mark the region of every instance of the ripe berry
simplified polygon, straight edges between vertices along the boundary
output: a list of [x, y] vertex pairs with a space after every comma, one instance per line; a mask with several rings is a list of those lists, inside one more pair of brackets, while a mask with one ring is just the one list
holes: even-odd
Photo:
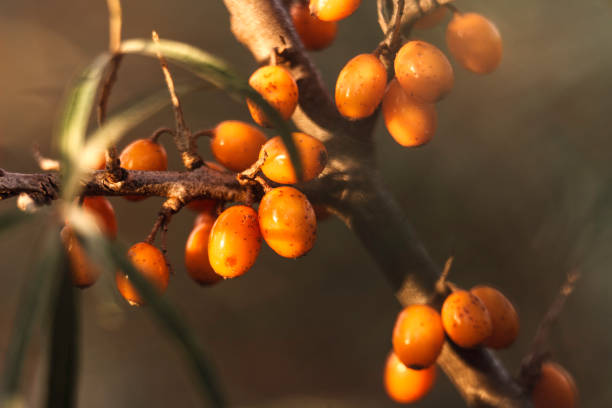
[[73, 284], [77, 287], [84, 288], [91, 286], [96, 282], [100, 274], [100, 271], [95, 264], [91, 262], [85, 251], [74, 235], [70, 227], [66, 226], [62, 228], [60, 233], [64, 246], [66, 249], [70, 264], [70, 270]]
[[428, 367], [434, 364], [440, 353], [445, 340], [444, 331], [439, 313], [431, 307], [426, 305], [412, 305], [405, 308], [398, 316], [393, 332], [393, 350], [402, 363], [411, 368], [418, 369]]
[[[161, 293], [165, 291], [168, 285], [169, 279], [169, 270], [162, 252], [154, 246], [145, 242], [141, 242], [133, 245], [128, 251], [127, 255], [130, 260], [136, 269]], [[131, 306], [139, 306], [144, 304], [144, 300], [130, 282], [129, 278], [123, 271], [117, 271], [115, 278], [117, 287], [120, 293]]]
[[443, 6], [440, 6], [433, 11], [423, 16], [418, 20], [414, 23], [413, 27], [417, 29], [428, 29], [433, 27], [440, 23], [445, 17], [447, 12], [447, 8]]
[[202, 285], [210, 285], [219, 281], [223, 278], [215, 272], [210, 264], [208, 252], [208, 247], [210, 232], [214, 223], [215, 219], [206, 213], [201, 213], [198, 217], [197, 222], [186, 243], [185, 252], [185, 263], [188, 274], [197, 282]]
[[[187, 204], [187, 208], [194, 211], [201, 213], [202, 212], [207, 212], [214, 213], [218, 204], [217, 200], [211, 199], [198, 199], [192, 201]], [[226, 171], [226, 169], [217, 163], [214, 162], [206, 161], [206, 166], [217, 171], [222, 172]]]
[[[274, 66], [270, 65], [261, 67], [254, 72], [249, 79], [249, 84], [253, 88], [273, 107], [277, 110], [282, 118], [286, 120], [290, 119], [298, 103], [298, 89], [297, 84], [288, 70], [280, 66]], [[247, 104], [253, 120], [261, 126], [270, 127], [269, 121], [261, 108], [251, 101], [247, 99]]]
[[437, 125], [437, 114], [433, 104], [420, 102], [408, 95], [399, 84], [396, 80], [392, 80], [383, 99], [382, 110], [386, 127], [388, 131], [396, 142], [403, 146], [410, 147], [414, 147], [423, 145], [429, 142], [434, 135]]
[[83, 201], [82, 208], [94, 216], [100, 229], [108, 238], [112, 239], [116, 238], [117, 232], [117, 223], [114, 210], [110, 202], [105, 197], [99, 196], [86, 196]]
[[552, 362], [546, 362], [542, 364], [540, 376], [535, 384], [532, 393], [532, 400], [535, 408], [575, 408], [578, 404], [578, 392], [574, 381], [572, 377], [564, 368], [557, 364]]
[[361, 0], [310, 0], [310, 11], [316, 15], [320, 20], [327, 21], [337, 21], [346, 18], [355, 12], [361, 3]]
[[335, 101], [339, 112], [347, 118], [356, 120], [372, 115], [380, 103], [384, 95], [387, 82], [387, 73], [385, 68], [378, 58], [372, 54], [359, 54], [348, 62], [341, 71], [337, 80], [335, 92]]
[[471, 289], [471, 293], [475, 295], [480, 299], [487, 309], [491, 318], [493, 330], [492, 335], [485, 341], [484, 345], [491, 348], [498, 349], [508, 348], [515, 340], [518, 335], [519, 329], [519, 320], [517, 312], [511, 302], [500, 292], [492, 287], [484, 286], [477, 286]]
[[384, 384], [386, 391], [390, 398], [399, 403], [410, 403], [418, 401], [427, 395], [435, 383], [436, 377], [436, 367], [433, 365], [425, 369], [419, 370], [414, 370], [405, 366], [393, 352], [388, 356], [384, 372]]
[[[295, 170], [290, 160], [289, 154], [281, 138], [277, 136], [265, 143], [260, 152], [260, 157], [267, 153], [267, 157], [261, 169], [266, 177], [275, 182], [282, 184], [293, 184], [298, 181], [296, 175]], [[307, 181], [313, 179], [319, 175], [324, 168], [327, 162], [327, 151], [324, 145], [318, 139], [303, 133], [296, 132], [291, 135], [300, 157], [302, 166], [302, 181]]]
[[417, 40], [410, 41], [403, 45], [397, 54], [394, 62], [394, 66], [396, 77], [402, 87], [409, 95], [422, 102], [437, 102], [450, 92], [454, 83], [454, 76], [452, 67], [445, 55], [435, 46], [426, 42]]
[[216, 160], [228, 169], [236, 172], [240, 172], [250, 167], [257, 159], [261, 147], [267, 140], [265, 135], [255, 127], [244, 122], [232, 120], [220, 122], [214, 129], [214, 135], [211, 141], [211, 149]]
[[244, 274], [255, 262], [261, 247], [261, 236], [257, 213], [249, 206], [237, 205], [227, 209], [218, 217], [211, 230], [208, 246], [208, 252], [210, 263], [216, 273], [226, 278], [232, 278]]
[[479, 14], [475, 13], [455, 13], [446, 30], [446, 42], [449, 49], [454, 58], [465, 68], [477, 74], [485, 74], [490, 73], [496, 69], [500, 63], [502, 58], [502, 40], [499, 32], [497, 28], [491, 21]]
[[491, 318], [485, 306], [478, 297], [465, 290], [459, 290], [448, 296], [443, 304], [441, 314], [443, 327], [448, 335], [455, 343], [461, 347], [468, 348], [476, 347], [486, 341], [491, 335], [493, 331]]
[[101, 152], [97, 157], [97, 158], [93, 164], [92, 162], [90, 166], [92, 170], [104, 170], [106, 167], [106, 157], [105, 152]]
[[[167, 167], [167, 155], [163, 146], [156, 142], [149, 139], [138, 139], [124, 148], [120, 155], [121, 166], [128, 170], [166, 171]], [[125, 196], [125, 198], [134, 201], [139, 201], [147, 198], [142, 196]]]
[[311, 14], [308, 6], [300, 1], [296, 1], [291, 7], [290, 12], [293, 22], [295, 28], [304, 45], [307, 50], [320, 50], [326, 48], [332, 43], [336, 36], [337, 30], [337, 23], [333, 22], [323, 21]]
[[214, 211], [204, 211], [199, 213], [194, 221], [194, 227], [200, 224], [204, 223], [208, 223], [212, 226], [217, 217]]
[[259, 223], [262, 235], [267, 244], [279, 255], [288, 258], [297, 258], [307, 253], [313, 247], [316, 237], [316, 218], [313, 208], [305, 195], [293, 187], [283, 186], [274, 189], [265, 194], [259, 205]]

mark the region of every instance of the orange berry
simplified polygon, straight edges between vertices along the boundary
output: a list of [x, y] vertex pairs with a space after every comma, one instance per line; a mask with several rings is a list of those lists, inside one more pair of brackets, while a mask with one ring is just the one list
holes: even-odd
[[[124, 148], [120, 155], [120, 162], [122, 167], [128, 170], [166, 171], [167, 167], [167, 155], [164, 147], [160, 144], [149, 139], [139, 139], [134, 141]], [[133, 201], [139, 201], [147, 198], [143, 196], [125, 196], [126, 199]]]
[[265, 135], [255, 127], [244, 122], [232, 120], [220, 122], [214, 129], [214, 135], [211, 141], [211, 149], [216, 160], [228, 169], [236, 172], [240, 172], [248, 168], [257, 160], [260, 149], [267, 139]]
[[535, 408], [575, 408], [578, 404], [578, 392], [574, 381], [571, 375], [561, 366], [553, 362], [546, 362], [542, 364], [540, 376], [535, 384], [532, 393], [532, 399]]
[[91, 168], [93, 170], [104, 170], [106, 167], [106, 157], [105, 152], [101, 152], [98, 157], [98, 158], [95, 163], [92, 163]]
[[285, 186], [273, 189], [265, 194], [259, 205], [259, 223], [262, 235], [267, 244], [279, 255], [288, 258], [297, 258], [307, 253], [313, 247], [316, 237], [316, 218], [313, 208], [305, 195], [293, 187]]
[[204, 211], [199, 213], [194, 221], [194, 227], [200, 224], [204, 223], [208, 223], [213, 224], [217, 217], [215, 212], [213, 211]]
[[487, 286], [477, 286], [471, 289], [471, 293], [475, 295], [480, 299], [487, 309], [491, 318], [493, 330], [492, 335], [485, 341], [484, 345], [491, 348], [498, 349], [508, 348], [515, 340], [518, 335], [520, 323], [518, 315], [512, 303], [498, 290]]
[[[165, 291], [168, 285], [169, 279], [169, 270], [162, 252], [154, 246], [145, 242], [141, 242], [133, 245], [128, 251], [127, 255], [130, 260], [138, 272], [140, 272], [161, 294]], [[120, 293], [131, 306], [139, 306], [144, 304], [144, 300], [130, 282], [129, 278], [123, 271], [117, 271], [115, 278], [117, 287]]]
[[435, 46], [426, 42], [417, 40], [410, 41], [403, 45], [395, 57], [394, 66], [396, 77], [402, 87], [409, 95], [422, 102], [437, 102], [450, 92], [454, 83], [454, 76], [452, 67], [445, 55]]
[[433, 27], [440, 23], [445, 17], [447, 12], [447, 8], [443, 6], [440, 6], [433, 11], [423, 16], [414, 23], [413, 27], [417, 29], [428, 29]]
[[255, 262], [261, 247], [261, 233], [259, 227], [257, 212], [249, 206], [237, 205], [227, 209], [220, 214], [213, 226], [210, 235], [208, 246], [208, 252], [210, 263], [216, 273], [226, 278], [232, 278], [244, 274]]
[[501, 62], [503, 50], [502, 40], [499, 32], [497, 28], [491, 21], [479, 14], [475, 13], [455, 13], [447, 27], [446, 34], [446, 42], [449, 49], [454, 58], [465, 68], [477, 74], [488, 74], [495, 70]]
[[388, 356], [384, 372], [384, 384], [386, 391], [390, 398], [399, 403], [410, 403], [415, 402], [425, 397], [432, 388], [435, 383], [436, 377], [436, 368], [434, 364], [428, 368], [420, 370], [414, 370], [405, 366], [393, 352]]
[[414, 147], [423, 145], [429, 142], [434, 135], [437, 125], [437, 113], [433, 104], [420, 102], [408, 95], [394, 78], [390, 84], [383, 99], [382, 106], [382, 110], [386, 127], [388, 131], [397, 143], [406, 147]]
[[493, 331], [491, 319], [486, 307], [479, 298], [467, 291], [463, 290], [459, 290], [449, 295], [443, 304], [441, 314], [443, 327], [452, 341], [461, 347], [470, 348], [480, 345], [490, 337]]
[[70, 228], [71, 227], [65, 226], [60, 233], [63, 243], [66, 249], [70, 264], [70, 270], [73, 283], [76, 287], [83, 288], [89, 287], [95, 283], [101, 273], [97, 266], [91, 262], [85, 251]]
[[407, 307], [399, 314], [393, 332], [393, 350], [402, 363], [411, 368], [418, 369], [428, 367], [435, 363], [442, 349], [445, 339], [444, 331], [439, 313], [434, 309], [427, 305], [412, 305]]
[[372, 54], [360, 54], [353, 58], [344, 66], [339, 75], [336, 83], [335, 94], [335, 100], [338, 111], [345, 117], [354, 120], [364, 118], [372, 115], [380, 103], [384, 95], [387, 82], [387, 73], [385, 68], [378, 58]]
[[308, 6], [300, 1], [292, 3], [290, 11], [294, 26], [306, 49], [309, 50], [320, 50], [326, 48], [332, 43], [336, 36], [337, 30], [337, 22], [323, 21], [311, 14]]
[[[210, 285], [219, 281], [223, 278], [215, 272], [210, 264], [208, 252], [208, 247], [210, 232], [215, 221], [213, 217], [206, 213], [201, 213], [198, 218], [199, 222], [194, 227], [186, 243], [185, 252], [185, 263], [188, 274], [197, 282], [202, 285]], [[199, 218], [204, 215], [206, 217]]]
[[[274, 66], [270, 65], [261, 67], [254, 72], [249, 79], [250, 86], [256, 90], [271, 106], [277, 110], [282, 118], [286, 120], [290, 119], [298, 103], [298, 89], [297, 84], [288, 70], [280, 66]], [[271, 126], [268, 119], [258, 105], [247, 99], [247, 104], [253, 120], [261, 126], [267, 127]]]
[[[260, 152], [260, 157], [267, 153], [267, 157], [261, 169], [266, 177], [275, 182], [282, 184], [293, 184], [298, 181], [296, 175], [295, 170], [290, 160], [289, 154], [280, 136], [276, 136], [265, 143]], [[327, 162], [327, 151], [323, 143], [313, 137], [303, 133], [296, 132], [291, 135], [300, 157], [302, 166], [302, 181], [307, 181], [313, 179], [319, 175], [324, 168]]]
[[117, 237], [117, 223], [114, 210], [110, 202], [105, 197], [99, 196], [89, 196], [84, 198], [82, 206], [84, 210], [85, 210], [92, 214], [96, 218], [98, 226], [101, 230], [108, 238], [113, 239]]
[[360, 5], [361, 0], [310, 0], [310, 11], [316, 15], [320, 20], [327, 21], [337, 21], [346, 18], [355, 12]]

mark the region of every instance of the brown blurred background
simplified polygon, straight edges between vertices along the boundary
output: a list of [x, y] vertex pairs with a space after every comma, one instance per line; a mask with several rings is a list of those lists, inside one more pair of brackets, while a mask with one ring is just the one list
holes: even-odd
[[[515, 372], [538, 323], [570, 268], [578, 265], [584, 275], [553, 333], [551, 348], [555, 356], [576, 378], [584, 407], [612, 406], [611, 369], [612, 302], [610, 298], [612, 206], [610, 196], [612, 105], [612, 6], [608, 0], [540, 2], [521, 0], [500, 2], [459, 0], [458, 8], [485, 14], [497, 24], [504, 38], [504, 60], [499, 70], [486, 78], [473, 75], [456, 66], [456, 87], [448, 99], [439, 104], [439, 129], [432, 143], [423, 149], [407, 150], [394, 143], [380, 123], [376, 134], [381, 170], [433, 257], [441, 264], [450, 254], [456, 257], [451, 279], [466, 287], [485, 282], [497, 286], [516, 302], [522, 319], [522, 332], [516, 345], [499, 355]], [[381, 373], [398, 305], [386, 282], [354, 236], [336, 219], [321, 224], [317, 244], [311, 254], [297, 261], [281, 259], [266, 248], [255, 266], [245, 277], [210, 288], [200, 288], [185, 275], [181, 254], [194, 216], [188, 209], [175, 217], [170, 228], [170, 259], [176, 270], [167, 294], [193, 328], [214, 364], [233, 407], [393, 407], [381, 388]], [[48, 153], [66, 85], [108, 43], [105, 1], [26, 0], [0, 3], [0, 167], [12, 171], [37, 172], [30, 148], [37, 142]], [[109, 277], [82, 293], [82, 341], [79, 407], [193, 407], [203, 405], [183, 358], [145, 309], [130, 310], [117, 295]], [[149, 36], [153, 28], [164, 38], [188, 42], [224, 58], [246, 75], [255, 67], [248, 52], [230, 35], [227, 12], [220, 1], [124, 1], [124, 38]], [[37, 252], [33, 244], [41, 226], [29, 225], [2, 236], [0, 248], [0, 364], [4, 355], [26, 270]], [[342, 65], [355, 54], [372, 50], [380, 39], [373, 0], [366, 0], [357, 13], [341, 24], [338, 38], [331, 48], [314, 56], [330, 89]], [[184, 97], [185, 116], [192, 129], [208, 128], [223, 119], [248, 119], [246, 108], [216, 91], [206, 91]], [[111, 102], [111, 109], [164, 85], [157, 62], [138, 57], [125, 58]], [[117, 212], [121, 239], [129, 244], [143, 239], [149, 231], [161, 201], [153, 198], [137, 204], [111, 198]], [[34, 341], [23, 390], [32, 406], [37, 406], [44, 369], [44, 342], [39, 331]], [[418, 407], [464, 406], [457, 393], [442, 375], [433, 392]], [[161, 125], [172, 125], [172, 113], [168, 109], [132, 132], [125, 141], [146, 135]], [[445, 49], [443, 26], [414, 34]], [[168, 143], [172, 168], [180, 169], [178, 158]], [[2, 210], [15, 206], [12, 200], [0, 204]], [[190, 77], [175, 67], [176, 78]]]

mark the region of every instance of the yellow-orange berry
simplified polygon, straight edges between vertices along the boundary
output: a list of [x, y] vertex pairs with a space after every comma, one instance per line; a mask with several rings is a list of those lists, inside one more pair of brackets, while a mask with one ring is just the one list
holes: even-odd
[[396, 77], [402, 87], [409, 95], [422, 102], [437, 102], [450, 92], [454, 83], [454, 75], [452, 67], [445, 55], [439, 49], [433, 45], [423, 41], [416, 40], [410, 41], [403, 45], [397, 54], [394, 62], [394, 66]]
[[[167, 167], [167, 155], [164, 147], [160, 144], [149, 139], [138, 139], [124, 148], [120, 155], [120, 162], [122, 167], [128, 170], [166, 171]], [[125, 198], [134, 201], [139, 201], [147, 198], [142, 196], [125, 196]]]
[[475, 13], [455, 13], [447, 27], [446, 34], [446, 42], [450, 52], [457, 61], [465, 68], [477, 74], [488, 74], [495, 70], [501, 62], [503, 50], [502, 40], [499, 32], [497, 28], [491, 21], [479, 14]]
[[428, 29], [433, 27], [440, 23], [445, 17], [447, 12], [447, 8], [443, 6], [440, 6], [433, 11], [423, 16], [414, 23], [413, 27], [417, 29]]
[[[145, 242], [141, 242], [133, 245], [128, 251], [127, 255], [137, 271], [145, 278], [161, 293], [165, 291], [168, 285], [169, 279], [169, 270], [162, 252], [154, 246]], [[115, 278], [117, 287], [120, 293], [131, 306], [139, 306], [144, 304], [144, 300], [130, 281], [128, 276], [123, 271], [117, 271]]]
[[399, 314], [393, 331], [393, 335], [392, 339], [394, 352], [403, 364], [411, 368], [418, 369], [428, 367], [434, 364], [440, 353], [445, 340], [444, 331], [439, 313], [434, 309], [427, 305], [412, 305], [407, 307]]
[[90, 259], [83, 248], [74, 235], [70, 227], [65, 226], [60, 233], [63, 243], [66, 249], [70, 265], [70, 270], [73, 284], [77, 287], [82, 288], [88, 287], [94, 284], [100, 275], [100, 270]]
[[204, 211], [199, 213], [194, 221], [194, 227], [200, 224], [204, 223], [208, 223], [212, 226], [217, 217], [215, 212], [213, 211]]
[[316, 218], [313, 208], [305, 195], [293, 187], [285, 186], [273, 189], [265, 194], [259, 205], [259, 223], [262, 235], [267, 244], [279, 255], [288, 258], [297, 258], [307, 253], [313, 247], [316, 237]]
[[[293, 184], [298, 181], [286, 147], [280, 137], [277, 136], [267, 141], [262, 148], [260, 153], [260, 157], [267, 156], [261, 169], [266, 177], [275, 182], [282, 184]], [[312, 136], [302, 133], [296, 132], [292, 134], [293, 140], [301, 160], [302, 168], [302, 181], [307, 181], [313, 179], [319, 175], [324, 168], [327, 162], [327, 151], [322, 142]]]
[[444, 329], [453, 342], [461, 347], [470, 348], [478, 346], [485, 342], [492, 334], [492, 325], [491, 318], [485, 306], [478, 297], [467, 291], [463, 290], [459, 290], [449, 295], [444, 302], [441, 312], [442, 322]]
[[471, 293], [475, 295], [480, 299], [487, 309], [491, 318], [493, 330], [492, 335], [485, 341], [484, 345], [496, 349], [501, 349], [509, 347], [515, 340], [518, 335], [520, 325], [518, 315], [512, 303], [498, 290], [488, 286], [477, 286], [471, 289]]
[[339, 75], [336, 83], [335, 96], [335, 100], [338, 111], [345, 117], [354, 120], [364, 118], [372, 115], [380, 103], [384, 95], [387, 83], [387, 73], [385, 68], [378, 58], [372, 54], [360, 54], [353, 58], [344, 66]]
[[327, 21], [337, 21], [346, 18], [355, 12], [358, 8], [360, 6], [361, 0], [310, 0], [310, 11], [316, 15], [320, 20]]
[[228, 120], [218, 124], [213, 131], [214, 135], [211, 141], [211, 149], [216, 160], [228, 169], [236, 172], [240, 172], [248, 168], [257, 160], [260, 149], [267, 139], [265, 135], [255, 127], [249, 124], [240, 121], [232, 120]]
[[185, 246], [185, 263], [188, 274], [197, 282], [202, 285], [210, 285], [219, 281], [223, 278], [215, 272], [210, 264], [208, 252], [208, 247], [210, 232], [214, 223], [214, 218], [205, 213], [201, 213], [197, 223], [190, 234]]
[[91, 169], [94, 170], [104, 170], [106, 166], [106, 157], [105, 152], [101, 152], [98, 156], [97, 160], [95, 161], [96, 162], [91, 164]]
[[261, 247], [261, 234], [259, 226], [257, 213], [249, 206], [237, 205], [227, 209], [218, 217], [211, 230], [208, 246], [208, 254], [211, 265], [216, 273], [226, 278], [232, 278], [244, 274], [255, 262]]
[[575, 408], [578, 404], [578, 392], [574, 381], [571, 375], [561, 366], [553, 362], [546, 362], [542, 364], [540, 377], [537, 380], [532, 392], [532, 400], [535, 408]]
[[99, 196], [89, 196], [84, 198], [82, 205], [83, 209], [87, 211], [95, 217], [98, 225], [102, 232], [109, 238], [114, 239], [117, 234], [117, 223], [114, 210], [110, 202], [105, 197]]
[[307, 50], [320, 50], [326, 48], [332, 43], [336, 36], [337, 30], [337, 22], [323, 21], [311, 14], [308, 6], [300, 1], [292, 3], [290, 12], [294, 26], [304, 45]]
[[[277, 110], [282, 118], [286, 120], [290, 119], [298, 103], [298, 89], [297, 84], [288, 70], [280, 66], [269, 65], [261, 67], [254, 72], [249, 79], [249, 83], [271, 106]], [[270, 127], [271, 124], [261, 108], [252, 101], [247, 99], [247, 104], [253, 120], [261, 126]]]
[[430, 391], [435, 383], [436, 377], [436, 366], [433, 365], [428, 368], [420, 370], [414, 370], [404, 365], [394, 353], [390, 353], [387, 359], [384, 372], [384, 386], [386, 391], [390, 398], [399, 403], [410, 403], [415, 402], [425, 397]]
[[419, 102], [407, 94], [395, 79], [390, 84], [383, 99], [382, 110], [386, 127], [388, 131], [396, 142], [403, 146], [410, 147], [414, 147], [423, 145], [429, 142], [434, 135], [437, 125], [437, 115], [434, 104], [429, 103]]

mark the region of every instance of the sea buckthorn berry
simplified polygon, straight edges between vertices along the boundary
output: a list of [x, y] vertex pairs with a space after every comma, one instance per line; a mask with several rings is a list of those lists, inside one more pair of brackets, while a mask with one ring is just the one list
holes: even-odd
[[447, 27], [446, 34], [446, 42], [450, 52], [457, 61], [465, 68], [477, 74], [488, 74], [495, 70], [501, 62], [503, 50], [502, 40], [499, 32], [497, 28], [491, 21], [479, 14], [475, 13], [455, 13]]
[[[282, 184], [293, 184], [298, 181], [286, 147], [280, 136], [277, 136], [267, 141], [261, 149], [260, 156], [267, 155], [261, 169], [266, 177], [275, 182]], [[323, 143], [311, 136], [300, 132], [296, 132], [291, 135], [300, 157], [302, 166], [302, 181], [307, 181], [313, 179], [319, 175], [324, 168], [327, 162], [327, 151]]]
[[186, 243], [185, 252], [185, 263], [188, 274], [198, 283], [202, 285], [210, 285], [219, 281], [223, 278], [215, 272], [210, 264], [208, 252], [208, 247], [210, 232], [214, 223], [214, 218], [205, 213], [201, 213], [202, 218], [198, 217], [199, 222], [194, 227]]
[[[169, 279], [169, 269], [163, 254], [159, 249], [152, 245], [144, 242], [140, 242], [133, 245], [128, 251], [127, 255], [137, 271], [140, 272], [161, 294], [165, 291], [168, 285]], [[136, 289], [131, 283], [128, 276], [123, 271], [117, 271], [115, 278], [117, 287], [120, 293], [131, 306], [139, 306], [144, 304], [144, 301]]]
[[211, 230], [208, 245], [208, 252], [210, 263], [216, 273], [226, 278], [232, 278], [244, 274], [255, 262], [261, 247], [261, 234], [259, 226], [257, 213], [251, 207], [240, 205], [230, 207], [219, 215]]
[[360, 6], [361, 0], [310, 0], [310, 11], [316, 15], [320, 20], [327, 21], [337, 21], [346, 18], [355, 12], [358, 8]]
[[[280, 66], [274, 66], [270, 65], [261, 67], [254, 72], [249, 79], [249, 83], [271, 106], [277, 110], [282, 118], [286, 120], [290, 119], [298, 103], [298, 89], [297, 84], [288, 70]], [[270, 127], [271, 125], [268, 119], [261, 108], [253, 102], [247, 99], [247, 104], [253, 120], [261, 126]]]
[[[206, 212], [215, 213], [218, 201], [213, 199], [198, 199], [192, 201], [187, 204], [187, 208], [188, 208], [199, 213]], [[206, 166], [214, 170], [221, 172], [225, 172], [227, 170], [219, 164], [214, 162], [206, 161]]]
[[308, 6], [300, 1], [296, 1], [291, 7], [290, 12], [294, 26], [304, 45], [307, 50], [320, 50], [326, 48], [332, 43], [336, 36], [337, 30], [337, 22], [323, 21], [311, 14]]
[[428, 103], [420, 102], [408, 95], [394, 78], [390, 84], [383, 99], [382, 110], [385, 124], [388, 131], [397, 143], [406, 147], [415, 147], [423, 145], [429, 142], [434, 135], [437, 125], [437, 115], [434, 104]]
[[100, 269], [94, 264], [90, 260], [85, 251], [70, 228], [71, 227], [65, 226], [60, 233], [64, 246], [66, 249], [70, 264], [70, 270], [73, 284], [77, 287], [82, 288], [86, 288], [94, 284], [97, 280], [100, 274]]
[[479, 346], [491, 336], [493, 329], [490, 315], [486, 307], [480, 299], [468, 291], [460, 290], [449, 295], [443, 304], [441, 314], [443, 327], [452, 341], [461, 347], [468, 348]]
[[439, 49], [433, 45], [423, 41], [416, 40], [410, 41], [403, 45], [397, 54], [394, 62], [394, 66], [396, 77], [403, 89], [412, 97], [423, 102], [437, 102], [450, 92], [454, 83], [454, 75], [452, 67], [445, 55]]
[[378, 58], [372, 54], [360, 54], [353, 58], [344, 66], [339, 75], [336, 83], [335, 96], [335, 100], [338, 110], [344, 117], [355, 120], [367, 117], [373, 114], [380, 103], [384, 95], [387, 83], [387, 73], [385, 68]]
[[518, 335], [520, 323], [518, 315], [512, 303], [498, 290], [487, 286], [477, 286], [471, 289], [471, 293], [475, 295], [480, 299], [487, 309], [491, 318], [493, 333], [484, 343], [485, 346], [496, 349], [501, 349], [509, 347], [515, 340]]
[[405, 308], [398, 316], [393, 332], [393, 350], [402, 363], [411, 368], [418, 369], [430, 366], [434, 364], [440, 353], [445, 340], [444, 331], [439, 313], [431, 307], [426, 305], [412, 305]]
[[114, 239], [117, 235], [117, 223], [114, 210], [110, 202], [105, 197], [99, 196], [89, 196], [84, 198], [82, 206], [87, 211], [95, 217], [98, 225], [102, 232], [109, 238]]
[[249, 124], [239, 121], [231, 120], [220, 122], [214, 129], [214, 135], [211, 141], [211, 149], [216, 160], [228, 169], [236, 172], [240, 172], [248, 168], [257, 160], [260, 149], [267, 139], [265, 135], [255, 127]]
[[425, 397], [430, 391], [435, 383], [436, 377], [436, 366], [434, 365], [422, 370], [415, 370], [408, 367], [403, 364], [396, 355], [392, 351], [387, 358], [384, 373], [384, 384], [386, 391], [390, 398], [399, 403], [410, 403], [415, 402]]
[[[164, 147], [160, 144], [149, 139], [138, 139], [124, 148], [120, 155], [120, 162], [122, 167], [128, 170], [166, 171], [167, 167], [167, 155]], [[147, 198], [143, 196], [125, 196], [125, 198], [134, 201], [139, 201]]]
[[575, 408], [578, 404], [578, 392], [574, 381], [571, 375], [561, 366], [553, 362], [546, 362], [542, 364], [540, 377], [537, 380], [532, 392], [532, 399], [535, 408]]
[[260, 229], [263, 237], [267, 244], [279, 255], [288, 258], [297, 258], [307, 253], [313, 247], [316, 237], [316, 217], [312, 206], [305, 195], [293, 187], [284, 186], [273, 189], [265, 194], [260, 203], [258, 212]]
[[433, 27], [440, 23], [443, 20], [447, 13], [447, 8], [443, 6], [440, 6], [433, 11], [423, 16], [414, 23], [413, 27], [417, 29], [428, 29]]
[[217, 217], [214, 211], [204, 211], [199, 213], [194, 221], [194, 227], [200, 224], [204, 223], [208, 223], [212, 226]]
[[90, 165], [92, 166], [90, 166], [92, 170], [104, 170], [106, 167], [106, 156], [104, 151], [102, 151], [97, 157], [96, 161]]

